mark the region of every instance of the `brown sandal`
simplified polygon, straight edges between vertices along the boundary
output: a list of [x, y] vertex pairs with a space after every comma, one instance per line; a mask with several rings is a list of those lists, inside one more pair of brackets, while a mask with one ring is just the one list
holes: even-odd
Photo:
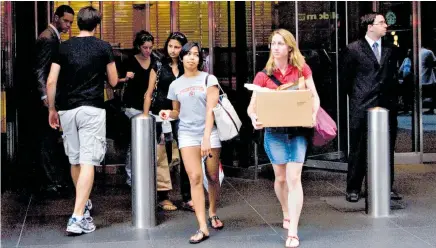
[[168, 200], [165, 200], [161, 202], [158, 205], [162, 210], [167, 211], [173, 211], [177, 210], [177, 206], [175, 206], [172, 202]]

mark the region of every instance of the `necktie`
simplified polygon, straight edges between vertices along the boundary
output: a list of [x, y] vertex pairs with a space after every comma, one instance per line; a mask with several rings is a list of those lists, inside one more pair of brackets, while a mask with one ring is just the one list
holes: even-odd
[[380, 62], [380, 54], [378, 50], [378, 43], [375, 42], [373, 45], [373, 51], [376, 58], [378, 62], [379, 64]]

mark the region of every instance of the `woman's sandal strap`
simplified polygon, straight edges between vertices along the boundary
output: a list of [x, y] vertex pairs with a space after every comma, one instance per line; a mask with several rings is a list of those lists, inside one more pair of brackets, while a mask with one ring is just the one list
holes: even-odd
[[216, 215], [209, 218], [209, 219], [214, 220], [217, 221], [215, 220], [220, 220], [218, 216]]
[[293, 244], [291, 243], [290, 244], [288, 247], [287, 244], [288, 240], [286, 240], [285, 247], [294, 248], [299, 247], [299, 240], [298, 236], [288, 236], [288, 239], [290, 239], [290, 243], [291, 242], [293, 241], [291, 240], [297, 240], [298, 244], [295, 246], [296, 245], [292, 246], [291, 244]]
[[194, 244], [199, 243], [209, 238], [209, 235], [207, 235], [202, 231], [200, 230], [201, 229], [197, 230], [194, 236], [198, 236], [196, 235], [201, 234], [202, 236], [202, 238], [197, 240], [191, 239], [188, 241], [192, 244]]
[[225, 226], [223, 225], [218, 227], [214, 227], [212, 223], [213, 219], [214, 220], [216, 224], [219, 219], [220, 221], [220, 218], [216, 215], [214, 216], [213, 216], [209, 218], [210, 226], [215, 229], [221, 229]]

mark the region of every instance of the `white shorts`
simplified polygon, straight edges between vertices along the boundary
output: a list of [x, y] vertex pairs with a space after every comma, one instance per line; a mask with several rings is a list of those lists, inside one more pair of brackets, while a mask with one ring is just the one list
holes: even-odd
[[65, 152], [69, 159], [70, 164], [75, 165], [79, 164], [84, 165], [99, 165], [104, 158], [106, 150], [106, 113], [105, 109], [88, 106], [82, 106], [77, 108], [65, 111], [58, 111], [61, 126], [63, 130], [63, 137]]
[[[183, 132], [178, 132], [178, 141], [179, 149], [186, 147], [198, 146], [202, 146], [201, 145], [203, 137], [202, 135], [194, 135], [189, 133]], [[211, 148], [221, 148], [221, 143], [219, 138], [217, 128], [213, 129], [211, 133], [210, 140]]]

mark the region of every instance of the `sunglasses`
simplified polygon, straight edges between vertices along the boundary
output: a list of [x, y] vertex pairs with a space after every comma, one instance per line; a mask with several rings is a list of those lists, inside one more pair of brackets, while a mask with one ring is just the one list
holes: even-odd
[[171, 38], [179, 38], [186, 39], [186, 37], [183, 33], [179, 32], [174, 32], [171, 36]]

